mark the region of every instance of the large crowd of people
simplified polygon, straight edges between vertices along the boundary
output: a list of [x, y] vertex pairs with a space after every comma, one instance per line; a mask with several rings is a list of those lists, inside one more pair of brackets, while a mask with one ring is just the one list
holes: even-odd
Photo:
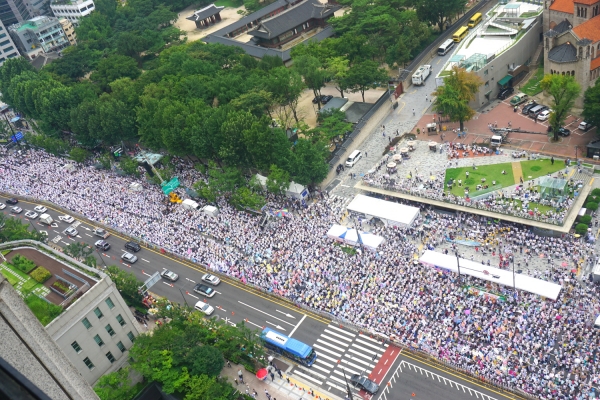
[[[269, 224], [261, 225], [261, 217], [234, 209], [223, 199], [218, 200], [219, 215], [215, 217], [168, 202], [158, 186], [110, 171], [99, 170], [90, 164], [80, 165], [72, 172], [67, 172], [65, 160], [31, 149], [20, 154], [6, 154], [0, 161], [0, 191], [51, 202], [170, 251], [204, 264], [215, 270], [265, 289], [335, 318], [386, 336], [399, 343], [419, 349], [478, 375], [545, 399], [584, 399], [600, 378], [600, 335], [593, 326], [600, 309], [600, 288], [578, 279], [572, 271], [579, 266], [597, 262], [595, 246], [569, 235], [557, 238], [539, 236], [524, 227], [492, 222], [466, 213], [440, 213], [420, 204], [421, 215], [411, 228], [397, 228], [348, 216], [351, 223], [387, 239], [376, 251], [365, 250], [351, 256], [339, 245], [326, 237], [327, 230], [344, 217], [346, 198], [318, 193], [307, 204], [269, 194], [267, 208], [271, 210], [289, 209], [288, 216], [271, 218]], [[463, 276], [458, 276], [420, 265], [413, 257], [423, 248], [466, 253], [472, 250], [445, 240], [456, 237], [472, 238], [482, 244], [475, 259], [499, 267], [511, 256], [524, 265], [542, 260], [544, 264], [530, 274], [563, 285], [557, 302], [534, 295]], [[184, 187], [206, 178], [188, 162], [175, 159], [178, 175]], [[129, 189], [132, 182], [141, 182], [141, 192]]]

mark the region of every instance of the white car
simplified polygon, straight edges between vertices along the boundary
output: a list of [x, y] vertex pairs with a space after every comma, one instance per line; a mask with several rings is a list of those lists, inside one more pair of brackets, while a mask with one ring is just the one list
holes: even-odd
[[4, 203], [0, 203], [0, 210], [2, 210], [6, 208], [6, 205]]
[[75, 228], [69, 227], [63, 231], [63, 233], [71, 237], [77, 236], [78, 235], [78, 231]]
[[61, 215], [63, 216], [59, 216], [58, 219], [64, 222], [69, 223], [69, 224], [74, 222], [74, 218], [68, 215]]
[[540, 113], [537, 118], [540, 121], [544, 121], [548, 120], [549, 116], [554, 111], [550, 109], [546, 110], [545, 110]]
[[47, 208], [43, 206], [36, 206], [34, 209], [35, 212], [40, 213], [45, 213], [47, 210]]
[[31, 211], [27, 211], [25, 214], [26, 217], [32, 219], [36, 219], [39, 215], [38, 213]]
[[216, 286], [220, 283], [220, 279], [217, 277], [213, 275], [209, 274], [205, 274], [200, 278], [204, 281], [211, 284], [211, 285]]
[[202, 312], [206, 315], [210, 315], [214, 312], [214, 308], [208, 304], [202, 301], [198, 301], [195, 305], [194, 308]]
[[134, 255], [130, 253], [126, 252], [121, 256], [122, 260], [123, 260], [132, 264], [136, 262], [138, 258]]
[[22, 208], [18, 207], [17, 208], [16, 206], [11, 208], [11, 212], [17, 214], [21, 213], [23, 211]]
[[177, 281], [179, 277], [178, 274], [166, 269], [161, 274], [161, 276], [165, 279], [169, 280], [173, 282]]

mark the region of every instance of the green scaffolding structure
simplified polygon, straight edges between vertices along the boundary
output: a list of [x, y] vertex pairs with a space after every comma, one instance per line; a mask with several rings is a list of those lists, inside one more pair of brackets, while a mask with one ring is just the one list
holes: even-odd
[[567, 190], [566, 190], [568, 182], [566, 179], [544, 176], [539, 178], [540, 194], [542, 199], [550, 200], [552, 199], [556, 200], [561, 201], [565, 200], [567, 196]]
[[476, 53], [471, 56], [460, 63], [460, 67], [466, 69], [467, 72], [478, 71], [486, 65], [487, 61], [487, 56], [480, 53]]

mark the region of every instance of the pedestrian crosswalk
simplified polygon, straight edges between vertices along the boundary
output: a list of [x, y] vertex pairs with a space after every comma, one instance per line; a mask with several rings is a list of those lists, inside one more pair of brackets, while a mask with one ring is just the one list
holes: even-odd
[[350, 382], [351, 376], [355, 374], [368, 376], [386, 349], [388, 345], [368, 336], [336, 326], [330, 324], [316, 340], [313, 346], [317, 354], [317, 360], [311, 367], [295, 366], [293, 374], [309, 382], [329, 390], [336, 390], [346, 394], [346, 379]]

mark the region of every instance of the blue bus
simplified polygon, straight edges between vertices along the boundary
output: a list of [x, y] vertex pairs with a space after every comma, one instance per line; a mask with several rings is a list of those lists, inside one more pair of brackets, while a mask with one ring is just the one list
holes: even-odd
[[276, 352], [305, 366], [312, 366], [317, 359], [317, 355], [313, 348], [301, 342], [269, 328], [265, 328], [262, 332], [261, 337], [265, 347]]

